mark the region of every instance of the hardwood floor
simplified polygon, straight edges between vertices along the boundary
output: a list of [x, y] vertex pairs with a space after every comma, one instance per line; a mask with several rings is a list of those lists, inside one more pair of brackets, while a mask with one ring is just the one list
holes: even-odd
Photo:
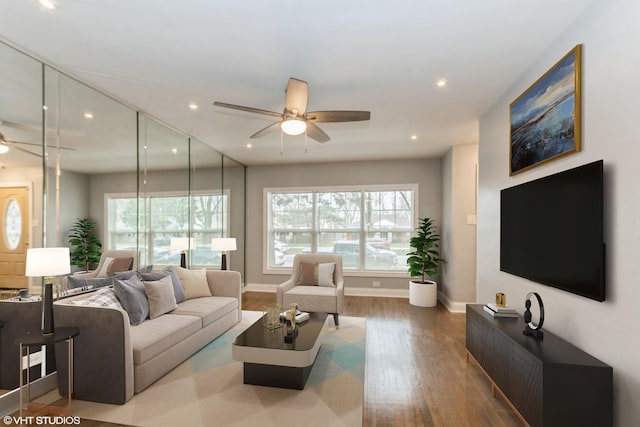
[[[406, 299], [369, 297], [346, 297], [343, 315], [367, 318], [367, 342], [363, 421], [363, 426], [476, 426], [507, 427], [522, 425], [510, 408], [499, 398], [492, 398], [490, 384], [477, 366], [466, 360], [465, 341], [465, 315], [449, 313], [441, 304], [434, 308], [412, 307]], [[243, 296], [243, 310], [261, 310], [264, 305], [276, 302], [274, 293], [245, 292]]]

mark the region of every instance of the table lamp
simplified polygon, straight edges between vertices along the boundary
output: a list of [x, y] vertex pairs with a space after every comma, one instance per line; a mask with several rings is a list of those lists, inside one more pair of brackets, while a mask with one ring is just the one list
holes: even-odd
[[236, 242], [236, 238], [212, 238], [211, 243], [211, 249], [217, 251], [221, 251], [221, 270], [227, 270], [226, 257], [226, 251], [233, 251], [237, 249]]
[[48, 248], [31, 248], [27, 249], [25, 276], [30, 277], [44, 277], [43, 294], [42, 298], [43, 306], [42, 329], [43, 335], [52, 335], [54, 332], [53, 307], [53, 291], [52, 276], [69, 274], [71, 270], [69, 248], [65, 247], [52, 247]]
[[182, 268], [186, 268], [186, 251], [195, 248], [195, 238], [181, 237], [172, 237], [170, 243], [170, 251], [181, 251], [181, 258], [180, 265]]

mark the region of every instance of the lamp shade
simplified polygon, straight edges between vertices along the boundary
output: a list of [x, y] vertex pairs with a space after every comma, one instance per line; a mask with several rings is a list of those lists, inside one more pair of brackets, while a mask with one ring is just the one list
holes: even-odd
[[183, 251], [191, 249], [195, 249], [195, 238], [181, 237], [172, 237], [170, 243], [170, 251]]
[[212, 238], [211, 243], [211, 249], [218, 251], [234, 251], [237, 249], [236, 242], [236, 238]]
[[70, 273], [71, 269], [69, 247], [52, 247], [50, 248], [31, 248], [27, 249], [26, 264], [25, 275], [29, 277], [41, 277], [62, 275]]

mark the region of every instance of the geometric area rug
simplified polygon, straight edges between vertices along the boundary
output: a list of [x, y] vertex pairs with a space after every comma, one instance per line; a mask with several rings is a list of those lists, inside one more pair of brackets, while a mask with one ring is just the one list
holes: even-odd
[[318, 355], [304, 390], [293, 390], [243, 384], [243, 363], [232, 360], [231, 345], [236, 337], [261, 316], [262, 312], [244, 311], [242, 321], [213, 341], [141, 393], [137, 394], [125, 405], [112, 405], [76, 400], [72, 401], [72, 415], [82, 418], [134, 426], [166, 426], [195, 427], [224, 426], [279, 427], [297, 425], [308, 427], [350, 427], [362, 425], [364, 390], [366, 322], [364, 318], [340, 316], [340, 328], [336, 329], [331, 318]]

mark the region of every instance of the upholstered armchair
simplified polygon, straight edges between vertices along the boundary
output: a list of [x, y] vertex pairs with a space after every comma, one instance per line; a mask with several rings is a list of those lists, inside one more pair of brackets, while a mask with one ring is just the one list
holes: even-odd
[[[91, 279], [101, 277], [107, 277], [112, 275], [113, 273], [128, 270], [134, 270], [138, 268], [138, 258], [136, 250], [104, 250], [101, 256], [98, 266], [95, 270], [87, 272], [78, 272], [73, 274], [73, 277], [79, 279]], [[61, 290], [65, 290], [69, 287], [67, 283], [66, 277], [64, 277], [61, 282]], [[109, 261], [109, 265], [107, 265], [107, 261]]]
[[324, 312], [333, 314], [335, 326], [339, 325], [339, 315], [342, 311], [344, 299], [344, 283], [342, 263], [342, 256], [330, 254], [297, 254], [294, 259], [291, 278], [277, 287], [277, 303], [287, 309], [290, 303], [297, 303], [300, 311], [317, 312]]

